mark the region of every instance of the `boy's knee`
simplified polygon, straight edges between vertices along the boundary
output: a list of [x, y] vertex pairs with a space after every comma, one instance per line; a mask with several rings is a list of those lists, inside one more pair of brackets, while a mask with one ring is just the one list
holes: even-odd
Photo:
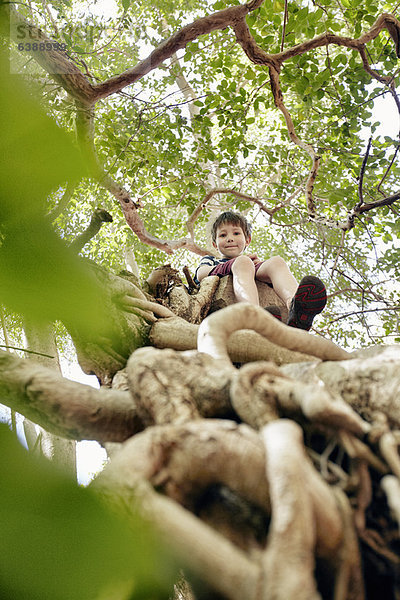
[[269, 258], [268, 262], [272, 268], [276, 269], [283, 268], [287, 267], [287, 263], [281, 256], [277, 255]]
[[235, 260], [232, 265], [232, 272], [235, 273], [239, 271], [248, 271], [253, 272], [255, 271], [255, 267], [253, 261], [248, 256], [244, 255], [239, 255]]

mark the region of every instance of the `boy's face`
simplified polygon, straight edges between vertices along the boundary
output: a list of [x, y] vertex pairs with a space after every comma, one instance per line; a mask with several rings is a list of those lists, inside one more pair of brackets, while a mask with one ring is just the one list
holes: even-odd
[[242, 229], [239, 225], [237, 225], [230, 223], [223, 223], [217, 228], [216, 237], [216, 242], [212, 244], [217, 248], [222, 255], [227, 258], [235, 258], [243, 253], [243, 252], [251, 240], [246, 238]]

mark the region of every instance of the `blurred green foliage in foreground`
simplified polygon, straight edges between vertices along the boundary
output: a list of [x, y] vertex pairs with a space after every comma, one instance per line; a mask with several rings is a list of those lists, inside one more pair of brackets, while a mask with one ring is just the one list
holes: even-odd
[[110, 600], [157, 599], [168, 598], [176, 574], [171, 560], [153, 533], [151, 527], [138, 516], [133, 525], [128, 526], [102, 503], [89, 488], [80, 488], [45, 459], [39, 460], [26, 452], [5, 425], [0, 425], [0, 583], [1, 597], [5, 600]]

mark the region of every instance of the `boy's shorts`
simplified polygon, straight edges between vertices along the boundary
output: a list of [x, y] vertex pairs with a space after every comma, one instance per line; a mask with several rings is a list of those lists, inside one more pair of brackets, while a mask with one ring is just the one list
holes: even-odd
[[[236, 258], [234, 258], [219, 264], [214, 267], [208, 274], [208, 276], [215, 275], [221, 278], [225, 276], [230, 275], [231, 273], [232, 266]], [[263, 263], [261, 262], [255, 265], [255, 274]], [[266, 283], [271, 287], [273, 287], [271, 283]]]

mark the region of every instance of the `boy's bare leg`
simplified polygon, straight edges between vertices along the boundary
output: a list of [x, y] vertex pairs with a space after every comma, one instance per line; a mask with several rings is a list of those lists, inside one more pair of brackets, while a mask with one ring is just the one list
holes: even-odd
[[233, 288], [235, 296], [237, 302], [247, 302], [259, 306], [259, 298], [254, 276], [255, 274], [255, 269], [253, 261], [248, 256], [240, 255], [236, 259], [232, 265], [233, 283]]
[[274, 256], [264, 262], [258, 270], [255, 278], [266, 283], [272, 283], [273, 288], [276, 293], [286, 305], [289, 310], [291, 301], [296, 292], [298, 287], [298, 283], [290, 271], [285, 261], [279, 256]]

